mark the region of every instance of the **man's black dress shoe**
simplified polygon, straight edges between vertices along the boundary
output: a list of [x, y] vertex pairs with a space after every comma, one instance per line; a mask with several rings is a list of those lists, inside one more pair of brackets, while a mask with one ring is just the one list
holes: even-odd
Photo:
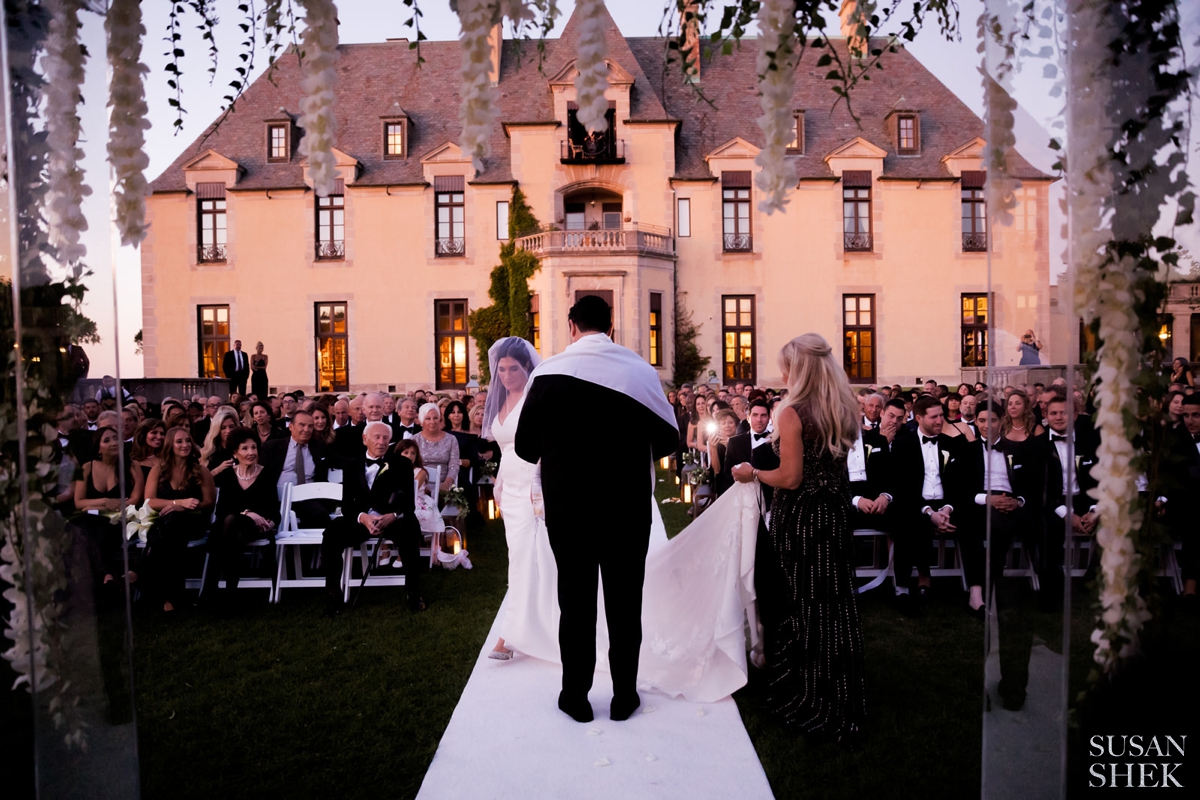
[[616, 696], [614, 697], [610, 706], [610, 719], [614, 721], [624, 721], [628, 719], [640, 705], [640, 696], [635, 692], [630, 695]]
[[564, 693], [560, 693], [557, 707], [577, 722], [584, 723], [593, 721], [594, 717], [592, 708], [586, 698], [580, 699], [573, 699]]

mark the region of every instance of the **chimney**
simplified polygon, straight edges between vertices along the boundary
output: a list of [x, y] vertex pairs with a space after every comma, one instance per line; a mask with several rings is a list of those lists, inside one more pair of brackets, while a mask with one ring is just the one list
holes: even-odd
[[873, 3], [868, 0], [843, 0], [839, 15], [841, 23], [840, 27], [842, 36], [846, 38], [851, 53], [857, 57], [862, 57], [867, 55], [869, 48], [867, 39], [860, 35], [860, 26], [865, 30], [868, 26], [873, 10]]
[[699, 3], [694, 0], [689, 0], [681, 11], [681, 34], [683, 41], [680, 52], [685, 64], [685, 72], [688, 80], [692, 82], [700, 82], [701, 46], [699, 24]]
[[491, 29], [489, 33], [488, 39], [490, 51], [490, 65], [488, 75], [491, 85], [495, 86], [499, 84], [502, 41], [502, 24], [498, 21]]

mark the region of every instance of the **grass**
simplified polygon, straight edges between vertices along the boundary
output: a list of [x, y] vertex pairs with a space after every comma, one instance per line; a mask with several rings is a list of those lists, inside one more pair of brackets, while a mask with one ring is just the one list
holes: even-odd
[[[367, 589], [357, 608], [336, 620], [322, 619], [323, 595], [318, 590], [290, 590], [278, 606], [267, 605], [265, 590], [244, 590], [242, 614], [225, 622], [197, 613], [173, 619], [141, 609], [135, 611], [134, 663], [143, 795], [147, 798], [276, 797], [414, 797], [501, 603], [506, 585], [506, 549], [501, 522], [468, 533], [473, 570], [432, 571], [423, 589], [431, 608], [418, 616], [406, 611], [402, 590], [386, 587]], [[982, 740], [982, 623], [967, 616], [956, 580], [944, 579], [920, 621], [899, 616], [878, 590], [860, 598], [865, 637], [869, 717], [863, 751], [850, 755], [833, 746], [816, 744], [785, 730], [765, 713], [762, 680], [757, 671], [734, 698], [775, 793], [778, 798], [939, 797], [979, 796]], [[1159, 688], [1183, 681], [1180, 665], [1194, 664], [1200, 647], [1195, 621], [1169, 616], [1151, 642], [1169, 666], [1151, 673]], [[1088, 671], [1087, 623], [1080, 613], [1073, 631], [1072, 663], [1074, 691]], [[669, 532], [678, 532], [687, 520], [682, 504], [660, 505]], [[20, 767], [21, 737], [9, 737], [4, 766]], [[0, 710], [14, 715], [20, 729], [22, 708], [19, 702]], [[673, 484], [659, 483], [660, 498], [676, 494]], [[533, 786], [508, 788], [528, 795]], [[1145, 707], [1141, 695], [1128, 708]]]

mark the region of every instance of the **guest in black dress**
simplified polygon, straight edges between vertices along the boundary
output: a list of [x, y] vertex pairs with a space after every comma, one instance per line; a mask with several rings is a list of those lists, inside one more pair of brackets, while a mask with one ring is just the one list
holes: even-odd
[[288, 431], [275, 425], [275, 418], [270, 404], [265, 401], [257, 401], [251, 405], [251, 422], [250, 429], [256, 433], [260, 446], [272, 439], [288, 439]]
[[148, 418], [139, 424], [135, 432], [133, 445], [129, 459], [137, 466], [142, 474], [143, 484], [147, 478], [151, 470], [158, 462], [159, 455], [165, 442], [166, 428], [161, 419]]
[[158, 512], [158, 517], [148, 534], [146, 551], [139, 571], [144, 590], [156, 603], [161, 602], [164, 611], [172, 611], [181, 606], [185, 584], [184, 567], [188, 541], [203, 539], [215, 498], [215, 489], [211, 473], [200, 463], [199, 455], [187, 428], [176, 427], [169, 430], [159, 464], [151, 470], [146, 491], [146, 497], [152, 509]]
[[849, 518], [850, 502], [846, 454], [857, 438], [860, 424], [859, 408], [842, 366], [822, 336], [808, 333], [786, 344], [778, 359], [788, 390], [786, 401], [776, 410], [773, 446], [781, 461], [778, 469], [760, 471], [741, 463], [732, 472], [738, 481], [759, 481], [774, 488], [767, 550], [774, 558], [773, 585], [760, 600], [760, 617], [763, 623], [769, 708], [789, 727], [854, 747], [866, 717], [862, 631], [857, 607], [852, 560], [852, 531]]
[[455, 399], [447, 405], [444, 414], [444, 427], [458, 442], [460, 458], [460, 486], [464, 488], [471, 516], [477, 515], [478, 493], [477, 482], [482, 474], [482, 462], [480, 456], [480, 448], [481, 440], [478, 434], [471, 432], [471, 424], [465, 404]]
[[262, 342], [257, 342], [255, 354], [250, 357], [251, 381], [251, 394], [256, 395], [259, 400], [265, 400], [269, 393], [269, 381], [267, 373], [269, 358], [264, 352], [264, 346]]
[[[119, 523], [113, 523], [107, 514], [121, 510], [122, 487], [119, 479], [118, 460], [121, 442], [116, 430], [110, 427], [102, 427], [95, 432], [93, 448], [96, 453], [94, 460], [84, 463], [74, 484], [74, 503], [78, 514], [72, 521], [86, 536], [88, 557], [96, 583], [107, 584], [124, 572], [123, 550], [125, 542], [124, 532]], [[141, 470], [132, 469], [132, 464], [125, 462], [124, 489], [127, 496], [127, 505], [141, 505], [144, 487]]]
[[234, 466], [230, 438], [235, 431], [242, 429], [236, 412], [231, 406], [220, 409], [213, 418], [208, 434], [203, 442], [197, 442], [201, 445], [200, 458], [212, 474], [214, 479]]
[[718, 430], [708, 441], [709, 459], [712, 476], [712, 486], [718, 496], [724, 493], [733, 483], [731, 465], [727, 464], [726, 454], [729, 441], [736, 433], [740, 421], [734, 411], [728, 409], [724, 409], [717, 412], [716, 419]]
[[227, 443], [233, 454], [236, 465], [220, 474], [214, 481], [219, 491], [214, 524], [208, 538], [209, 564], [202, 593], [205, 602], [215, 602], [220, 576], [225, 576], [226, 589], [220, 603], [225, 609], [229, 608], [240, 577], [240, 560], [247, 542], [264, 538], [272, 539], [280, 518], [279, 500], [275, 484], [259, 462], [257, 437], [249, 429], [239, 428], [230, 437]]

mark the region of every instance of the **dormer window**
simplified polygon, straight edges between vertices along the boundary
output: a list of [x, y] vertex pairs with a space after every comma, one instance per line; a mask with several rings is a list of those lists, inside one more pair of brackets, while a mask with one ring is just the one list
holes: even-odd
[[902, 113], [897, 115], [897, 153], [903, 155], [915, 155], [919, 153], [920, 143], [919, 121], [917, 113]]
[[267, 163], [284, 163], [290, 161], [290, 124], [285, 122], [276, 122], [267, 124]]
[[584, 125], [578, 121], [578, 105], [570, 100], [568, 107], [567, 137], [562, 143], [561, 162], [565, 164], [625, 164], [625, 141], [616, 139], [616, 111], [615, 102], [609, 101], [606, 116], [606, 127], [594, 133], [588, 133]]
[[787, 154], [800, 155], [804, 153], [805, 142], [804, 129], [804, 122], [805, 118], [804, 111], [797, 110], [793, 113], [794, 119], [794, 127], [793, 138], [788, 144], [786, 150]]
[[407, 135], [405, 119], [393, 119], [383, 121], [383, 139], [384, 147], [383, 154], [385, 159], [401, 159], [405, 157], [407, 146]]

